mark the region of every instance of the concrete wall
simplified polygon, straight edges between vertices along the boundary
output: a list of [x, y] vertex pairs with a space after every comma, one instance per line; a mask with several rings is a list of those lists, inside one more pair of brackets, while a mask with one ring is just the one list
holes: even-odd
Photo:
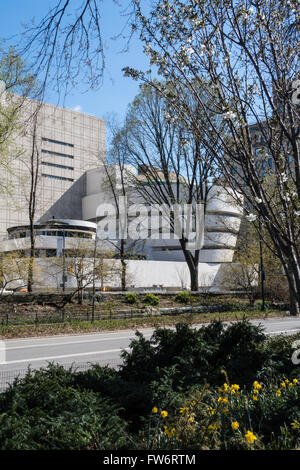
[[[36, 148], [38, 152], [39, 168], [39, 176], [37, 190], [36, 221], [45, 220], [53, 217], [82, 219], [81, 199], [85, 192], [85, 181], [82, 177], [88, 169], [94, 168], [98, 165], [100, 160], [105, 158], [105, 121], [96, 117], [49, 104], [43, 103], [39, 109], [36, 134]], [[33, 115], [39, 105], [35, 100], [26, 99], [22, 106], [21, 113], [22, 129], [14, 135], [13, 144], [10, 149], [9, 161], [12, 172], [6, 172], [3, 168], [1, 177], [10, 184], [11, 194], [2, 194], [0, 204], [0, 237], [5, 236], [7, 227], [28, 224], [28, 207], [30, 180], [30, 156], [32, 151]]]

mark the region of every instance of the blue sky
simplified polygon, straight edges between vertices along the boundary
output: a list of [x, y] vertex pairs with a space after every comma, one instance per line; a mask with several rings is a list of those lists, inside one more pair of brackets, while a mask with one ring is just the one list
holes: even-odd
[[[73, 109], [77, 109], [104, 119], [110, 113], [116, 113], [121, 120], [124, 116], [127, 106], [139, 91], [138, 83], [129, 78], [123, 77], [122, 68], [127, 65], [134, 67], [145, 66], [147, 58], [142, 54], [141, 44], [136, 40], [131, 42], [129, 52], [125, 53], [120, 52], [123, 46], [122, 39], [112, 41], [111, 37], [121, 31], [124, 21], [120, 14], [120, 10], [115, 6], [112, 0], [103, 0], [102, 8], [103, 18], [103, 38], [105, 42], [106, 68], [103, 85], [99, 90], [82, 93], [78, 90], [73, 90], [66, 98], [64, 106]], [[15, 42], [14, 36], [24, 31], [22, 24], [28, 24], [34, 17], [36, 24], [47, 13], [49, 5], [53, 7], [59, 0], [11, 0], [7, 2], [2, 0], [0, 14], [0, 38], [8, 40], [10, 44]], [[57, 105], [57, 96], [49, 89], [45, 100]], [[79, 0], [73, 0], [77, 5], [82, 2]]]

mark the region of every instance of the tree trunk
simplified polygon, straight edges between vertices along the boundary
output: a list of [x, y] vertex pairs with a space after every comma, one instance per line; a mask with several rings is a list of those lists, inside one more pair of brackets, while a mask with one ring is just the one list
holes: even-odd
[[123, 260], [121, 258], [121, 289], [122, 291], [126, 291], [126, 279], [127, 263]]
[[191, 291], [198, 291], [199, 287], [198, 278], [198, 265], [193, 266], [191, 270], [189, 266], [190, 273], [191, 285]]
[[120, 248], [120, 252], [121, 270], [121, 289], [122, 291], [126, 291], [126, 278], [127, 268], [127, 264], [125, 260], [125, 246], [126, 240], [122, 239], [121, 238]]
[[190, 273], [191, 291], [195, 291], [195, 292], [199, 290], [198, 271], [199, 255], [200, 251], [199, 250], [195, 250], [194, 254], [189, 250], [186, 247], [186, 240], [184, 239], [180, 239], [181, 248], [182, 248], [188, 267]]
[[198, 291], [199, 287], [198, 276], [198, 263], [195, 263], [193, 257], [191, 256], [187, 256], [186, 259], [190, 275], [191, 291]]
[[28, 292], [32, 292], [33, 284], [33, 274], [34, 254], [35, 243], [34, 236], [34, 228], [32, 222], [30, 225], [30, 255], [28, 269], [27, 284], [27, 288]]
[[299, 316], [300, 314], [300, 280], [296, 274], [295, 273], [296, 269], [293, 269], [293, 266], [289, 265], [288, 275], [287, 275], [289, 286], [289, 290], [290, 310], [290, 314], [294, 316]]
[[295, 295], [293, 289], [292, 291], [290, 286], [290, 314], [294, 316], [299, 316], [300, 314], [300, 308], [299, 295], [300, 295], [298, 292], [298, 295]]

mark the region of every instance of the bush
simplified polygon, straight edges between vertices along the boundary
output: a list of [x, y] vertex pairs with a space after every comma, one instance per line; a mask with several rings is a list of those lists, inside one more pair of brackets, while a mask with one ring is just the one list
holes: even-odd
[[48, 368], [33, 372], [29, 370], [24, 379], [16, 379], [12, 386], [0, 396], [0, 449], [5, 450], [81, 450], [88, 449], [107, 450], [121, 448], [126, 448], [126, 422], [120, 418], [117, 407], [105, 399], [101, 395], [90, 390], [77, 388], [74, 382], [75, 373], [71, 370], [66, 370], [61, 366], [48, 365]]
[[187, 291], [181, 291], [180, 293], [179, 291], [175, 297], [175, 301], [177, 302], [186, 304], [190, 302], [191, 300], [191, 296], [189, 292]]
[[221, 369], [225, 367], [234, 380], [238, 376], [244, 385], [252, 382], [257, 372], [261, 368], [265, 354], [259, 347], [265, 337], [260, 328], [246, 321], [235, 323], [226, 327], [219, 321], [214, 321], [210, 325], [197, 329], [190, 328], [187, 324], [177, 324], [175, 330], [157, 328], [149, 340], [145, 339], [142, 334], [137, 333], [137, 339], [131, 342], [131, 351], [123, 351], [122, 356], [124, 361], [121, 371], [122, 376], [143, 383], [148, 383], [152, 380], [158, 380], [162, 377], [163, 369], [167, 367], [176, 366], [173, 377], [176, 389], [202, 383], [207, 380], [210, 384], [219, 384], [222, 379]]
[[[185, 324], [177, 324], [175, 329], [157, 328], [149, 340], [137, 331], [137, 337], [132, 341], [130, 351], [122, 351], [123, 365], [117, 370], [96, 364], [86, 371], [80, 372], [53, 365], [41, 370], [28, 372], [24, 379], [16, 379], [7, 391], [0, 395], [0, 448], [4, 450], [70, 450], [101, 449], [105, 450], [140, 449], [290, 449], [299, 447], [300, 417], [299, 397], [300, 389], [300, 366], [292, 363], [293, 342], [300, 336], [266, 337], [260, 328], [245, 320], [228, 325], [215, 321], [201, 329], [192, 328]], [[249, 430], [258, 438], [252, 443], [245, 437]]]
[[155, 306], [159, 304], [159, 298], [153, 294], [149, 293], [150, 294], [146, 294], [143, 300], [144, 304], [152, 306]]
[[129, 304], [134, 304], [138, 303], [138, 297], [136, 293], [129, 293], [125, 294], [125, 302]]

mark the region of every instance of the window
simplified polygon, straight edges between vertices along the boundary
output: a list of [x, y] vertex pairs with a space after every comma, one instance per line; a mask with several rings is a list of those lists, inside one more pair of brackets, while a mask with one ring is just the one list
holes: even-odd
[[46, 249], [46, 257], [56, 257], [56, 249]]
[[74, 156], [69, 154], [64, 154], [59, 152], [55, 152], [43, 149], [42, 148], [42, 153], [43, 153], [56, 156], [72, 159], [74, 159]]
[[43, 177], [59, 180], [64, 181], [68, 181], [72, 182], [75, 180], [71, 178], [64, 177], [53, 175], [46, 174], [42, 174], [42, 178]]
[[42, 137], [42, 141], [49, 142], [49, 143], [53, 143], [66, 146], [70, 147], [74, 147], [74, 145], [72, 144], [60, 141], [59, 141], [52, 139]]
[[70, 167], [65, 165], [61, 165], [53, 163], [47, 162], [42, 161], [42, 164], [47, 166], [59, 168], [73, 171], [74, 169], [74, 167]]

